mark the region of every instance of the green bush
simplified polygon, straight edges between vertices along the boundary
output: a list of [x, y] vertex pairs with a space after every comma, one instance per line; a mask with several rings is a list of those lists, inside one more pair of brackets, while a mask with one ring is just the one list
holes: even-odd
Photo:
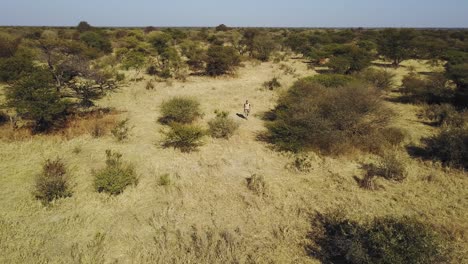
[[454, 90], [448, 86], [447, 79], [442, 75], [437, 75], [431, 76], [427, 78], [421, 78], [414, 74], [409, 75], [404, 77], [402, 84], [403, 89], [400, 91], [406, 96], [405, 100], [409, 102], [417, 103], [440, 104], [446, 102], [450, 102], [454, 94]]
[[93, 171], [94, 179], [94, 186], [97, 192], [104, 192], [113, 195], [117, 195], [123, 192], [127, 186], [134, 185], [138, 184], [138, 178], [136, 174], [134, 166], [131, 164], [124, 163], [121, 159], [122, 158], [122, 154], [110, 150], [106, 150], [106, 167], [97, 171]]
[[426, 146], [425, 148], [427, 155], [435, 160], [441, 161], [444, 165], [468, 169], [468, 127], [461, 128], [451, 127], [446, 127], [438, 134], [434, 136], [428, 138], [422, 139]]
[[167, 186], [171, 185], [172, 181], [170, 175], [166, 173], [167, 174], [163, 174], [159, 177], [158, 184], [158, 185], [163, 186]]
[[382, 177], [388, 180], [398, 181], [400, 182], [407, 178], [407, 174], [406, 165], [403, 160], [396, 153], [392, 151], [388, 152], [387, 150], [382, 156], [377, 164], [371, 164], [367, 166], [367, 175], [370, 175]]
[[111, 130], [112, 135], [117, 139], [117, 141], [121, 142], [127, 139], [128, 139], [131, 128], [128, 124], [129, 120], [130, 119], [126, 119], [121, 121]]
[[183, 152], [189, 152], [197, 150], [197, 148], [203, 144], [201, 140], [205, 134], [205, 131], [201, 128], [197, 126], [176, 123], [172, 123], [170, 128], [168, 131], [164, 131], [165, 138], [163, 142], [163, 147], [172, 147], [180, 150]]
[[368, 68], [358, 75], [361, 78], [365, 80], [376, 87], [377, 88], [381, 90], [388, 90], [392, 88], [394, 84], [394, 79], [396, 75], [386, 70], [381, 70], [370, 68]]
[[273, 121], [267, 123], [268, 132], [264, 138], [268, 141], [276, 145], [279, 149], [292, 151], [315, 150], [330, 154], [339, 154], [347, 151], [352, 147], [364, 150], [370, 150], [378, 145], [386, 143], [382, 140], [378, 142], [369, 139], [381, 139], [380, 132], [386, 125], [391, 113], [384, 107], [379, 92], [374, 88], [358, 83], [353, 83], [332, 89], [327, 88], [319, 84], [312, 78], [307, 78], [297, 81], [290, 90], [279, 98], [278, 103], [271, 116]]
[[393, 127], [387, 127], [382, 129], [380, 133], [383, 138], [381, 139], [384, 141], [388, 142], [389, 145], [394, 146], [400, 146], [404, 141], [406, 137], [406, 135], [401, 129]]
[[47, 160], [43, 166], [42, 172], [36, 177], [34, 194], [36, 198], [40, 200], [45, 204], [49, 203], [56, 199], [68, 197], [72, 196], [70, 181], [65, 164], [63, 163], [61, 159], [56, 159], [54, 160]]
[[61, 94], [57, 90], [50, 72], [43, 70], [37, 70], [32, 73], [23, 77], [12, 85], [7, 87], [6, 92], [6, 96], [7, 106], [14, 108], [20, 116], [35, 122], [34, 130], [37, 132], [42, 132], [47, 130], [60, 121], [63, 121], [66, 117], [67, 111], [70, 107], [70, 103], [62, 98]]
[[419, 117], [427, 119], [435, 123], [435, 125], [440, 126], [444, 125], [456, 127], [463, 127], [466, 122], [467, 118], [465, 112], [458, 112], [456, 108], [449, 104], [436, 104], [434, 105], [426, 105], [419, 114]]
[[200, 104], [197, 100], [187, 97], [176, 97], [162, 103], [161, 110], [162, 116], [159, 120], [163, 123], [168, 124], [172, 122], [185, 123], [191, 123], [197, 118], [201, 116]]
[[214, 112], [216, 113], [216, 117], [208, 122], [209, 128], [209, 133], [212, 137], [217, 138], [223, 138], [227, 139], [231, 137], [237, 129], [238, 129], [239, 125], [235, 120], [229, 117], [229, 113], [227, 112]]
[[240, 62], [240, 57], [237, 51], [232, 47], [217, 45], [213, 45], [208, 49], [206, 59], [205, 57], [206, 63], [206, 73], [211, 76], [217, 76], [222, 75], [227, 73], [231, 73], [239, 66]]
[[88, 47], [94, 48], [101, 51], [105, 53], [111, 53], [112, 51], [112, 46], [110, 41], [107, 36], [103, 33], [99, 33], [94, 31], [87, 31], [83, 33], [82, 33], [80, 37], [81, 40], [88, 45]]
[[20, 55], [16, 55], [8, 58], [0, 58], [0, 82], [10, 82], [15, 81], [19, 79], [24, 75], [32, 73], [34, 70], [34, 65], [32, 59], [27, 56]]
[[432, 227], [418, 221], [413, 218], [407, 217], [398, 218], [394, 217], [388, 217], [376, 218], [365, 223], [360, 223], [346, 218], [335, 213], [333, 214], [319, 215], [313, 224], [315, 232], [310, 233], [309, 237], [313, 242], [309, 248], [309, 253], [318, 258], [324, 263], [357, 263], [361, 264], [388, 263], [396, 264], [417, 263], [448, 263], [450, 259], [449, 255], [446, 249], [446, 243], [441, 236], [434, 231]]
[[352, 76], [339, 74], [319, 74], [321, 75], [310, 76], [312, 77], [307, 77], [303, 79], [306, 82], [314, 82], [324, 86], [328, 88], [333, 87], [339, 87], [344, 86], [357, 81], [357, 79]]

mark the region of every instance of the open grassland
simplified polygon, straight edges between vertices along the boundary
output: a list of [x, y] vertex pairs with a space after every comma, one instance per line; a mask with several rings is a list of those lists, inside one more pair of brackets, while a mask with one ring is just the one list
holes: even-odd
[[[357, 152], [343, 157], [334, 158], [311, 154], [312, 168], [307, 174], [289, 169], [287, 165], [293, 161], [293, 155], [276, 152], [255, 137], [264, 129], [260, 114], [274, 107], [277, 95], [289, 87], [297, 78], [316, 74], [298, 59], [285, 62], [297, 71], [286, 76], [277, 63], [248, 64], [239, 70], [236, 77], [189, 77], [186, 82], [156, 83], [154, 90], [145, 90], [146, 81], [131, 83], [98, 102], [100, 106], [115, 108], [119, 113], [114, 119], [129, 119], [132, 127], [130, 139], [119, 144], [111, 135], [96, 138], [86, 133], [79, 136], [43, 136], [25, 137], [21, 140], [0, 140], [0, 263], [319, 263], [305, 251], [312, 213], [338, 209], [359, 222], [374, 216], [415, 216], [456, 241], [454, 251], [456, 263], [466, 262], [468, 219], [468, 186], [465, 172], [443, 168], [438, 164], [410, 158], [404, 150], [400, 150], [408, 167], [408, 178], [400, 184], [379, 179], [378, 184], [383, 186], [382, 190], [372, 191], [360, 189], [354, 178], [364, 175], [359, 163], [373, 160], [374, 156]], [[206, 138], [199, 151], [189, 154], [161, 147], [163, 125], [156, 122], [160, 116], [160, 106], [163, 101], [177, 95], [192, 96], [200, 101], [204, 116], [198, 123], [204, 127], [217, 109], [227, 111], [241, 124], [239, 129], [230, 140]], [[105, 149], [121, 151], [125, 160], [134, 163], [140, 179], [138, 186], [127, 189], [122, 195], [114, 197], [96, 193], [93, 187], [92, 170], [104, 167]], [[73, 196], [56, 202], [47, 208], [33, 198], [32, 191], [35, 175], [39, 173], [44, 159], [61, 157], [67, 165], [73, 177]], [[406, 143], [418, 145], [421, 138], [435, 133], [434, 128], [420, 122], [416, 116], [417, 106], [388, 101], [388, 105], [397, 115], [391, 124], [404, 130], [407, 134]], [[263, 176], [267, 185], [266, 194], [259, 196], [247, 188], [247, 179], [255, 174]], [[420, 72], [439, 70], [410, 60], [412, 67], [402, 67], [397, 70], [397, 83], [412, 68]], [[246, 98], [253, 104], [253, 114], [247, 121], [237, 117]], [[282, 86], [278, 91], [267, 91], [261, 84], [279, 75]], [[159, 181], [162, 174], [169, 174], [171, 184], [161, 187]]]

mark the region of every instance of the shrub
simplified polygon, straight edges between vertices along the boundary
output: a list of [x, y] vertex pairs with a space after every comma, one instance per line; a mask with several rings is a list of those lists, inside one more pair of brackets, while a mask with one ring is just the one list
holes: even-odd
[[10, 82], [15, 81], [19, 79], [23, 76], [31, 73], [34, 71], [34, 67], [32, 59], [27, 56], [20, 55], [16, 55], [8, 58], [0, 58], [0, 82]]
[[123, 192], [127, 186], [136, 185], [138, 181], [138, 179], [133, 165], [125, 163], [121, 160], [122, 154], [117, 152], [113, 152], [110, 150], [106, 150], [106, 167], [100, 170], [93, 172], [95, 178], [94, 181], [94, 186], [97, 192], [104, 192], [113, 195], [117, 195]]
[[172, 122], [185, 123], [191, 123], [197, 118], [201, 116], [200, 103], [196, 100], [191, 98], [185, 97], [176, 97], [162, 103], [161, 110], [162, 116], [160, 120], [163, 123], [168, 124]]
[[381, 70], [370, 68], [368, 68], [360, 74], [359, 73], [359, 77], [365, 80], [376, 87], [377, 89], [384, 90], [388, 90], [392, 88], [394, 84], [394, 79], [396, 75], [386, 70]]
[[163, 147], [172, 147], [180, 150], [183, 152], [189, 152], [197, 150], [198, 147], [202, 145], [202, 139], [206, 132], [201, 128], [197, 126], [176, 123], [172, 123], [169, 131], [164, 131], [165, 138], [163, 142]]
[[397, 146], [401, 145], [404, 141], [406, 137], [406, 135], [401, 129], [393, 127], [387, 127], [382, 129], [380, 133], [383, 137], [382, 141], [385, 141], [392, 146]]
[[365, 223], [360, 223], [346, 218], [337, 214], [329, 214], [327, 215], [319, 215], [313, 225], [317, 231], [310, 234], [309, 238], [313, 240], [313, 244], [309, 248], [309, 252], [325, 263], [390, 263], [394, 264], [417, 263], [445, 263], [449, 261], [449, 257], [444, 240], [440, 235], [434, 232], [433, 228], [414, 219], [409, 217], [388, 217], [376, 218]]
[[112, 46], [110, 41], [108, 37], [102, 33], [100, 33], [92, 31], [87, 31], [83, 33], [82, 33], [80, 37], [81, 40], [88, 45], [88, 47], [94, 48], [103, 52], [107, 53], [111, 53], [112, 51]]
[[468, 128], [463, 128], [445, 127], [439, 134], [432, 137], [426, 138], [422, 141], [426, 144], [425, 149], [428, 155], [434, 159], [441, 161], [444, 165], [449, 166], [458, 167], [468, 169]]
[[121, 142], [129, 138], [129, 133], [131, 129], [128, 124], [129, 120], [130, 119], [126, 119], [121, 121], [111, 130], [112, 135], [117, 139], [117, 141]]
[[231, 137], [237, 129], [238, 129], [239, 125], [235, 120], [229, 117], [229, 113], [227, 112], [214, 112], [216, 113], [216, 117], [208, 122], [209, 128], [209, 133], [212, 137], [217, 138], [223, 138], [227, 139]]
[[333, 87], [339, 87], [344, 86], [352, 82], [356, 82], [358, 80], [353, 77], [348, 75], [336, 74], [319, 74], [321, 75], [317, 75], [309, 77], [304, 78], [304, 81], [311, 82], [315, 82], [328, 88]]
[[419, 116], [421, 118], [425, 118], [433, 122], [438, 126], [445, 125], [457, 127], [462, 127], [466, 121], [466, 114], [462, 112], [462, 113], [458, 112], [455, 107], [449, 104], [436, 104], [434, 105], [425, 105], [422, 111], [420, 111]]
[[388, 180], [403, 181], [407, 177], [407, 173], [406, 166], [403, 160], [394, 152], [387, 152], [382, 155], [381, 160], [378, 166], [376, 173], [377, 176], [380, 176]]
[[171, 185], [171, 179], [170, 175], [166, 173], [167, 174], [162, 174], [159, 178], [158, 184], [161, 186], [167, 186]]
[[35, 186], [35, 190], [34, 194], [36, 198], [40, 200], [46, 204], [51, 202], [56, 199], [68, 197], [72, 196], [72, 194], [69, 177], [67, 171], [65, 164], [63, 163], [61, 159], [56, 159], [54, 160], [47, 160], [43, 166], [42, 173], [36, 177]]
[[240, 57], [235, 48], [231, 47], [224, 46], [218, 45], [213, 45], [208, 49], [206, 59], [205, 57], [206, 63], [206, 73], [211, 76], [217, 76], [233, 72], [240, 63]]
[[454, 92], [451, 88], [447, 86], [447, 81], [443, 75], [437, 75], [431, 76], [425, 79], [419, 77], [414, 74], [409, 75], [404, 77], [402, 84], [403, 89], [401, 90], [403, 94], [407, 97], [406, 100], [410, 102], [418, 103], [439, 104], [446, 102], [448, 102], [452, 99]]
[[264, 82], [263, 86], [267, 89], [272, 90], [277, 89], [275, 88], [279, 88], [281, 87], [281, 83], [279, 81], [277, 77], [274, 77], [272, 80]]
[[263, 176], [255, 174], [254, 173], [251, 177], [246, 179], [247, 181], [247, 185], [248, 189], [252, 191], [256, 194], [260, 196], [264, 196], [267, 195], [268, 189], [268, 187], [265, 181]]
[[353, 147], [364, 150], [372, 150], [376, 144], [381, 144], [385, 142], [373, 142], [369, 139], [380, 138], [380, 132], [387, 124], [390, 114], [381, 101], [379, 92], [374, 88], [358, 83], [354, 83], [341, 87], [330, 89], [322, 86], [311, 79], [307, 78], [297, 81], [290, 90], [279, 98], [278, 103], [271, 116], [274, 120], [267, 123], [268, 130], [265, 139], [274, 144], [280, 149], [292, 151], [315, 150], [330, 154], [338, 154], [348, 151]]

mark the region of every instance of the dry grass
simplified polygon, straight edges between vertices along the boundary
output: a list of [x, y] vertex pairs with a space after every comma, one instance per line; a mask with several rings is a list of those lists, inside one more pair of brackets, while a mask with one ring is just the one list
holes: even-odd
[[[277, 94], [291, 85], [296, 77], [283, 74], [279, 66], [271, 63], [263, 63], [257, 66], [249, 65], [240, 69], [237, 77], [189, 77], [185, 83], [175, 81], [170, 88], [164, 83], [155, 83], [155, 90], [145, 90], [145, 82], [134, 83], [100, 101], [100, 105], [124, 111], [135, 126], [130, 139], [123, 143], [115, 142], [110, 135], [94, 139], [86, 132], [93, 120], [72, 126], [82, 132], [63, 137], [38, 136], [28, 140], [9, 142], [0, 139], [0, 187], [0, 263], [319, 263], [307, 255], [304, 248], [310, 227], [309, 214], [339, 208], [354, 219], [364, 219], [370, 216], [400, 215], [413, 215], [431, 224], [457, 241], [458, 263], [462, 263], [463, 252], [468, 248], [467, 237], [468, 224], [467, 177], [463, 172], [443, 170], [439, 165], [415, 160], [408, 161], [408, 177], [403, 183], [395, 183], [383, 180], [378, 182], [383, 188], [377, 191], [362, 190], [352, 177], [364, 175], [358, 164], [371, 161], [375, 158], [367, 155], [338, 158], [314, 158], [309, 173], [295, 172], [286, 168], [291, 161], [291, 157], [273, 151], [255, 138], [265, 128], [257, 114], [273, 108]], [[252, 115], [248, 120], [238, 119], [242, 123], [237, 133], [228, 140], [209, 139], [199, 152], [187, 154], [171, 149], [162, 149], [155, 144], [162, 140], [159, 108], [163, 100], [180, 94], [199, 98], [205, 117], [197, 122], [205, 127], [216, 109], [230, 112], [235, 119], [242, 110], [242, 104], [247, 98], [253, 104]], [[34, 178], [44, 160], [59, 156], [70, 165], [69, 172], [76, 181], [73, 197], [57, 201], [52, 207], [45, 209], [31, 194]], [[127, 161], [134, 163], [141, 182], [135, 187], [131, 187], [115, 198], [94, 192], [91, 170], [104, 166], [105, 150], [110, 148], [123, 153]], [[387, 103], [401, 115], [392, 124], [409, 132], [409, 141], [416, 142], [422, 137], [432, 133], [432, 128], [417, 122], [415, 106]], [[246, 188], [246, 179], [254, 174], [262, 175], [269, 186], [268, 199], [263, 198]], [[283, 87], [276, 91], [261, 91], [262, 84], [275, 76], [281, 76]], [[286, 63], [296, 69], [296, 75], [305, 76], [315, 73], [299, 61], [292, 60]], [[159, 186], [161, 173], [170, 173], [171, 186]], [[74, 151], [78, 146], [82, 151]]]

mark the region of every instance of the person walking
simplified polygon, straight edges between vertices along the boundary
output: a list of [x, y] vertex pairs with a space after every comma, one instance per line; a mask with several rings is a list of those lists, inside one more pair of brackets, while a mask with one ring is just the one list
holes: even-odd
[[248, 100], [247, 99], [244, 105], [244, 114], [247, 119], [250, 113], [251, 109], [251, 107], [252, 107]]

